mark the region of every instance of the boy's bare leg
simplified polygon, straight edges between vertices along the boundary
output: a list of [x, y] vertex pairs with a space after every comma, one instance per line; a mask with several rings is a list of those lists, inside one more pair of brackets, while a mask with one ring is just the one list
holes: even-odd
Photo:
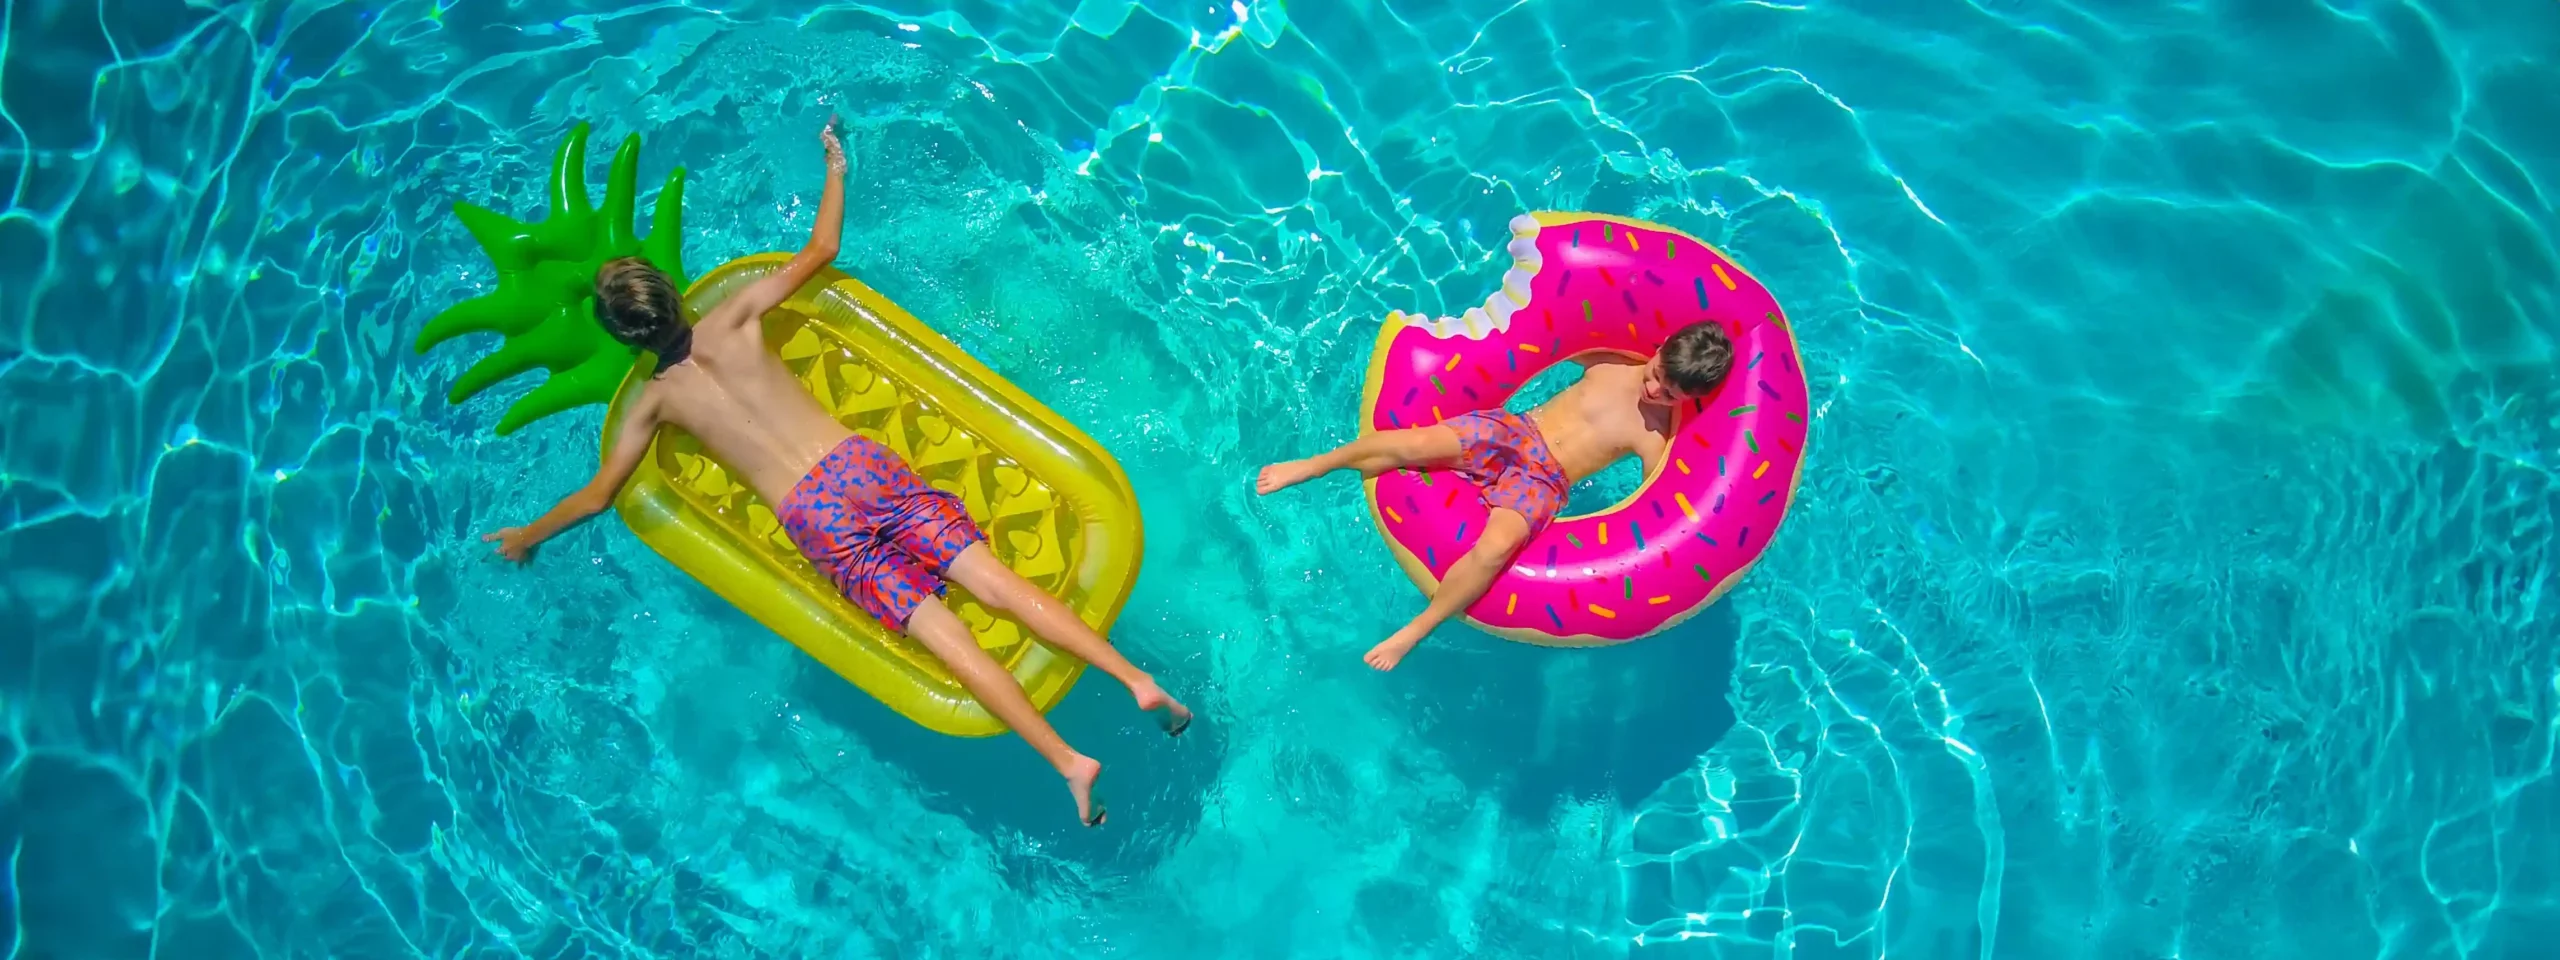
[[1044, 640], [1110, 675], [1127, 687], [1142, 711], [1161, 711], [1159, 724], [1169, 735], [1181, 735], [1193, 718], [1190, 710], [1161, 689], [1150, 675], [1138, 669], [1078, 616], [1069, 605], [1029, 582], [998, 560], [983, 541], [967, 547], [948, 567], [943, 576], [991, 607], [1015, 617]]
[[1047, 760], [1065, 777], [1081, 818], [1090, 827], [1103, 822], [1103, 812], [1091, 793], [1101, 770], [1100, 763], [1072, 749], [1034, 707], [1017, 681], [980, 646], [967, 628], [938, 598], [928, 597], [911, 614], [905, 630], [945, 663], [967, 691]]
[[1437, 466], [1456, 460], [1463, 451], [1457, 432], [1443, 424], [1425, 427], [1373, 432], [1323, 455], [1268, 465], [1261, 470], [1257, 480], [1257, 493], [1266, 495], [1338, 469], [1355, 469], [1367, 476], [1408, 466]]
[[1389, 638], [1371, 649], [1363, 660], [1380, 671], [1390, 670], [1437, 626], [1477, 601], [1525, 542], [1530, 531], [1527, 519], [1521, 514], [1508, 508], [1496, 507], [1491, 509], [1481, 538], [1448, 569], [1425, 611]]

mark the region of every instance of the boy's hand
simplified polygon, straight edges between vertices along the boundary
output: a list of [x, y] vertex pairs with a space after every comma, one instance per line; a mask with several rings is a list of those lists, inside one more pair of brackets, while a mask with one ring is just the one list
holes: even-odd
[[539, 542], [526, 527], [510, 527], [484, 535], [483, 542], [498, 542], [497, 553], [508, 560], [521, 563], [526, 559], [531, 549]]
[[822, 129], [820, 136], [830, 173], [839, 175], [845, 172], [848, 167], [836, 129], [840, 119], [832, 113], [829, 120]]

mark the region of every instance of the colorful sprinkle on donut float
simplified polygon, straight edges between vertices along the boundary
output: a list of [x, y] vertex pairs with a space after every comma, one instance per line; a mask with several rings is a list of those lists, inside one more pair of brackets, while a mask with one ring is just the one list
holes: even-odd
[[[1472, 625], [1508, 639], [1556, 647], [1615, 644], [1652, 635], [1704, 610], [1734, 585], [1762, 556], [1792, 504], [1808, 434], [1808, 392], [1793, 332], [1768, 289], [1710, 244], [1660, 224], [1592, 213], [1540, 211], [1511, 221], [1513, 266], [1485, 305], [1442, 319], [1390, 313], [1377, 338], [1361, 411], [1362, 432], [1424, 426], [1473, 410], [1497, 408], [1548, 367], [1599, 350], [1649, 358], [1669, 334], [1702, 319], [1722, 324], [1735, 346], [1735, 367], [1714, 397], [1683, 403], [1663, 462], [1628, 499], [1598, 513], [1559, 517], [1533, 536], [1465, 617]], [[1367, 482], [1370, 511], [1405, 572], [1428, 594], [1473, 542], [1488, 514], [1479, 487], [1452, 472], [1398, 470]]]

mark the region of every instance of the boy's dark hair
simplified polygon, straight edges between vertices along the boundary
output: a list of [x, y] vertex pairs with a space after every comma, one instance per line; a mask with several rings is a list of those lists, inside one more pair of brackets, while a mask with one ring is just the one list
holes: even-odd
[[625, 257], [607, 262], [596, 276], [595, 287], [597, 319], [611, 336], [626, 345], [661, 352], [689, 329], [684, 320], [681, 297], [665, 274], [638, 257]]
[[1664, 343], [1660, 351], [1663, 381], [1686, 397], [1703, 397], [1713, 394], [1729, 374], [1733, 362], [1734, 348], [1726, 332], [1715, 321], [1700, 321], [1683, 328], [1671, 335]]

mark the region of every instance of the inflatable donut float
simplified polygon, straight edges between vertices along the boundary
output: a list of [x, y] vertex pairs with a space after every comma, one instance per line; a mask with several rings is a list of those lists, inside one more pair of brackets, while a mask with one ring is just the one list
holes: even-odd
[[[1465, 617], [1472, 625], [1508, 639], [1558, 647], [1614, 644], [1652, 635], [1708, 607], [1742, 578], [1767, 550], [1792, 504], [1808, 434], [1808, 392], [1795, 339], [1781, 309], [1765, 286], [1711, 245], [1660, 224], [1589, 213], [1535, 212], [1511, 221], [1513, 266], [1485, 305], [1442, 319], [1390, 313], [1378, 335], [1361, 408], [1361, 433], [1430, 425], [1469, 411], [1500, 408], [1525, 384], [1551, 366], [1599, 351], [1649, 358], [1670, 334], [1702, 319], [1724, 326], [1736, 350], [1732, 371], [1714, 396], [1682, 403], [1664, 460], [1629, 498], [1597, 513], [1559, 517], [1533, 536]], [[1371, 513], [1398, 562], [1427, 594], [1481, 532], [1488, 510], [1475, 483], [1446, 471], [1398, 470], [1373, 477], [1366, 485]]]

